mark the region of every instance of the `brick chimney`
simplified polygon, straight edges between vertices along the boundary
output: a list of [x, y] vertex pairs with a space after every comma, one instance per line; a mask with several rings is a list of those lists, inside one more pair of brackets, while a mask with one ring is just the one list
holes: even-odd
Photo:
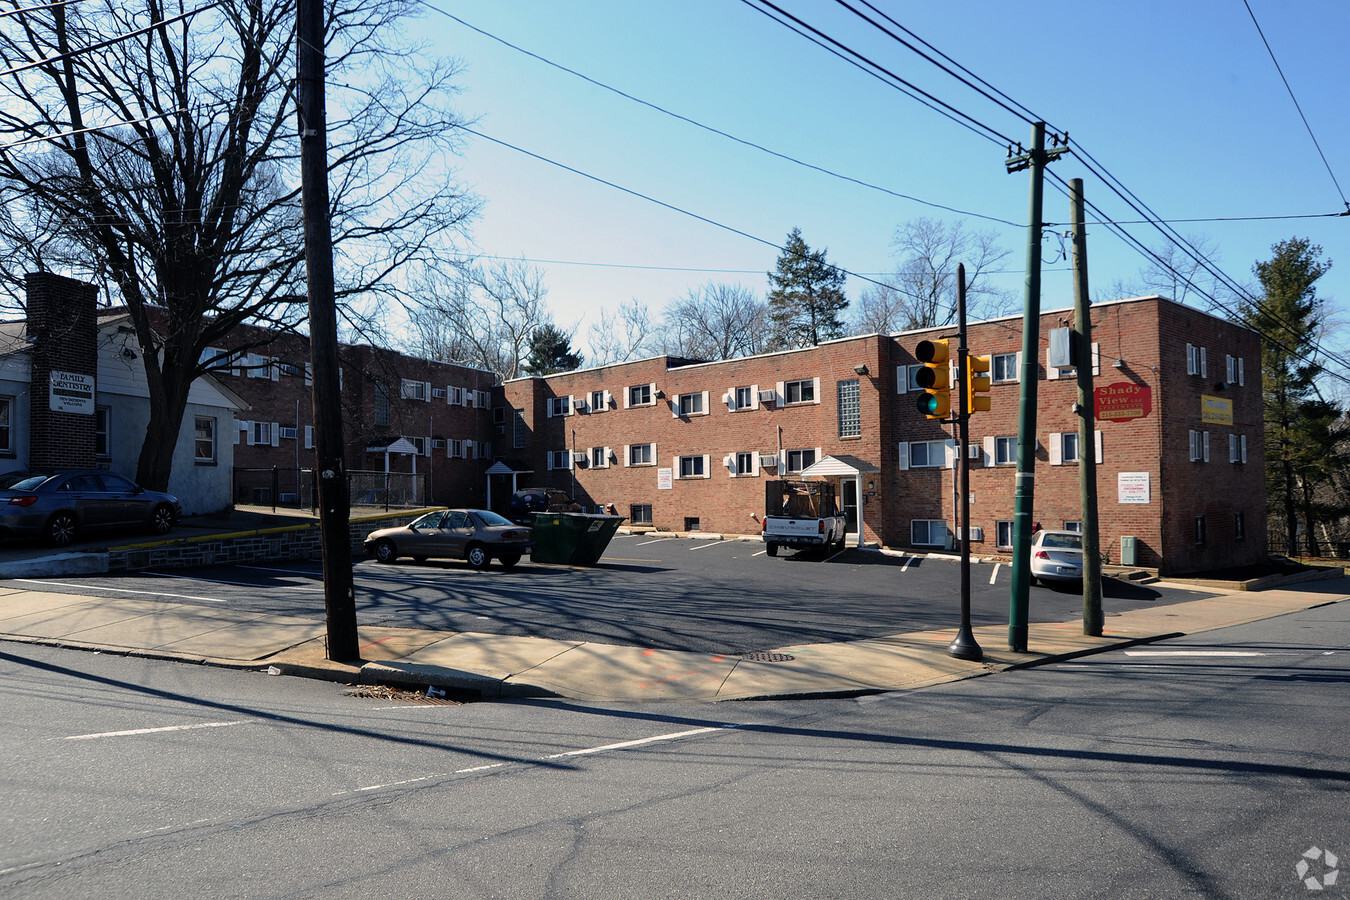
[[96, 286], [50, 273], [40, 272], [26, 275], [27, 332], [31, 347], [29, 468], [93, 468], [96, 464], [96, 432], [95, 393], [97, 370]]

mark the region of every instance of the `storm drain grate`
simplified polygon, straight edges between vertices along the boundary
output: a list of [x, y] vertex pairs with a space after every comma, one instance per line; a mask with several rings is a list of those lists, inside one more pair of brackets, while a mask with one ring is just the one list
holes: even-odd
[[747, 661], [772, 662], [778, 662], [791, 661], [796, 658], [792, 655], [783, 653], [765, 652], [751, 652], [749, 653], [740, 654], [740, 658]]

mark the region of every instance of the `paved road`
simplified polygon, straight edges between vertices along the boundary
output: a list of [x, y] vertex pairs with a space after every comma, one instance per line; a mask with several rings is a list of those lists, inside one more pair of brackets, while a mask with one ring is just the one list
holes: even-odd
[[338, 685], [21, 645], [0, 646], [0, 751], [7, 759], [0, 892], [6, 898], [109, 896], [588, 898], [752, 896], [859, 897], [1344, 897], [1344, 885], [1313, 894], [1295, 876], [1324, 878], [1327, 850], [1350, 859], [1350, 767], [1345, 724], [1350, 708], [1350, 602], [1200, 636], [913, 692], [835, 701], [681, 707], [544, 702], [430, 706], [346, 697]]
[[[874, 552], [849, 551], [826, 558], [816, 553], [767, 558], [760, 543], [662, 538], [651, 536], [616, 536], [598, 568], [590, 569], [521, 565], [508, 572], [496, 566], [481, 572], [457, 562], [379, 564], [364, 560], [356, 565], [358, 621], [367, 624], [589, 641], [711, 653], [735, 654], [802, 643], [843, 641], [955, 626], [959, 615], [959, 567], [952, 559], [891, 557]], [[323, 599], [317, 564], [301, 563], [142, 573], [96, 579], [52, 579], [0, 582], [14, 586], [110, 596], [144, 597], [322, 618]], [[974, 625], [996, 625], [1008, 621], [1010, 567], [985, 564], [972, 567], [972, 608]], [[1170, 587], [1105, 581], [1107, 615], [1145, 605], [1176, 602], [1209, 594]], [[1036, 586], [1031, 593], [1031, 621], [1064, 621], [1082, 614], [1078, 589], [1054, 590]]]

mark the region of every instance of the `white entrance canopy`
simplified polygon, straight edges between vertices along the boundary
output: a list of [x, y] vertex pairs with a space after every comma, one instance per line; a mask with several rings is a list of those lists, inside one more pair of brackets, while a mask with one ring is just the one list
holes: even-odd
[[853, 480], [857, 525], [856, 546], [860, 548], [864, 546], [864, 536], [862, 476], [880, 474], [880, 467], [850, 455], [827, 456], [805, 468], [800, 473], [802, 477], [839, 477]]
[[533, 470], [515, 470], [504, 462], [499, 460], [486, 470], [485, 475], [488, 476], [486, 490], [486, 507], [491, 510], [492, 475], [511, 475], [511, 490], [513, 494], [517, 489], [517, 475], [532, 473]]

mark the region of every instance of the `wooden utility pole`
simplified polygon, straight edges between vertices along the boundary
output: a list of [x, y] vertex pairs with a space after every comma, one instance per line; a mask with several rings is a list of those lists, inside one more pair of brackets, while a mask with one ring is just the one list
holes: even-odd
[[333, 661], [356, 662], [360, 657], [356, 621], [351, 549], [348, 485], [344, 462], [337, 332], [327, 174], [325, 90], [325, 28], [323, 0], [297, 0], [297, 92], [301, 158], [302, 214], [306, 251], [306, 266], [312, 362], [312, 386], [327, 634], [327, 656]]
[[1084, 211], [1083, 183], [1082, 179], [1071, 179], [1070, 184], [1072, 253], [1075, 308], [1073, 338], [1076, 357], [1078, 434], [1079, 438], [1079, 480], [1083, 528], [1081, 539], [1083, 559], [1083, 626], [1085, 635], [1101, 636], [1104, 628], [1096, 475], [1095, 406], [1093, 381], [1091, 323]]

